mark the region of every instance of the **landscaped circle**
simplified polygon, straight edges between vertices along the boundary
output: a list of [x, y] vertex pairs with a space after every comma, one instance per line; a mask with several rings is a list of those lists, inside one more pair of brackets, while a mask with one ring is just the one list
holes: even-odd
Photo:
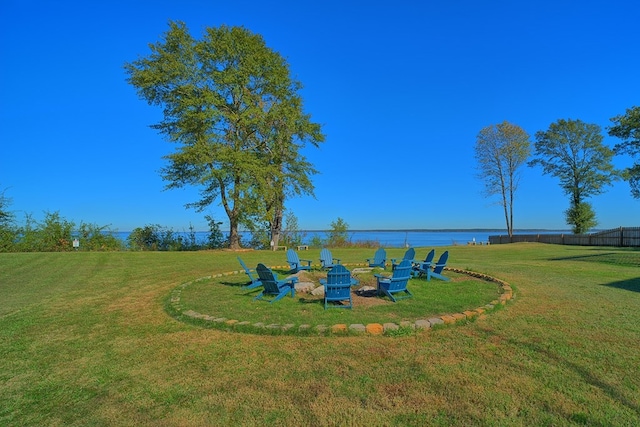
[[[293, 299], [288, 295], [274, 303], [255, 299], [262, 288], [246, 289], [247, 275], [239, 271], [220, 273], [182, 284], [173, 290], [167, 301], [167, 310], [174, 318], [199, 326], [253, 333], [290, 334], [363, 333], [378, 334], [385, 333], [391, 335], [474, 318], [505, 303], [512, 297], [512, 289], [508, 284], [498, 279], [483, 274], [452, 268], [446, 268], [446, 276], [451, 280], [445, 281], [435, 279], [411, 278], [407, 286], [413, 297], [395, 302], [375, 294], [376, 280], [374, 274], [391, 275], [381, 269], [367, 269], [358, 264], [347, 266], [359, 282], [352, 290], [353, 309], [346, 309], [333, 304], [325, 311], [323, 294], [319, 280], [326, 277], [326, 272], [318, 269], [298, 273], [298, 289]], [[273, 270], [282, 278], [288, 277], [287, 268], [275, 266]]]

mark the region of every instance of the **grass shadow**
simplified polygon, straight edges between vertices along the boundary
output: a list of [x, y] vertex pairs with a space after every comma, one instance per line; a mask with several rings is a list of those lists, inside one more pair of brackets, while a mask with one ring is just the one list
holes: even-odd
[[604, 286], [611, 287], [634, 292], [640, 292], [640, 277], [635, 278], [624, 280], [614, 282], [601, 285]]
[[[640, 406], [637, 400], [629, 400], [614, 383], [606, 381], [607, 379], [597, 375], [591, 370], [574, 362], [554, 351], [553, 348], [547, 348], [543, 345], [520, 338], [512, 337], [508, 339], [512, 344], [526, 348], [530, 351], [540, 354], [543, 358], [551, 361], [558, 366], [564, 366], [579, 376], [583, 381], [600, 390], [612, 399], [625, 406], [636, 413], [640, 413]], [[593, 420], [588, 424], [597, 425], [594, 420]]]
[[552, 258], [548, 259], [551, 261], [572, 261], [595, 262], [628, 267], [640, 267], [640, 252], [632, 251], [622, 251], [618, 252], [603, 252], [592, 254], [584, 254], [572, 256]]
[[251, 284], [251, 282], [250, 281], [242, 282], [222, 281], [220, 281], [219, 284], [226, 286], [241, 288], [247, 286]]

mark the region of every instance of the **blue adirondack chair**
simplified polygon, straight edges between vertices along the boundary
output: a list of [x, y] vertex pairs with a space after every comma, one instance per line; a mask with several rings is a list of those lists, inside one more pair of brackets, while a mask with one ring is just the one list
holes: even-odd
[[[405, 253], [401, 261], [406, 260], [410, 261], [410, 263], [414, 263], [415, 261], [415, 249], [413, 248], [409, 248]], [[396, 269], [394, 268], [400, 263], [398, 263], [396, 258], [391, 258], [392, 264], [392, 269]]]
[[[296, 273], [302, 270], [311, 270], [311, 265], [312, 261], [310, 260], [300, 259], [296, 251], [292, 249], [288, 249], [286, 254], [287, 258], [287, 262], [289, 263], [292, 273]], [[308, 265], [303, 265], [302, 263], [306, 263]]]
[[250, 283], [242, 287], [245, 289], [253, 289], [262, 286], [262, 282], [260, 280], [257, 276], [257, 272], [253, 269], [248, 268], [241, 258], [238, 256], [237, 258], [242, 267], [249, 278], [250, 279]]
[[425, 261], [421, 261], [414, 263], [413, 268], [413, 272], [415, 277], [421, 276], [427, 274], [427, 270], [431, 268], [435, 254], [435, 249], [430, 250], [427, 255], [424, 260]]
[[336, 258], [333, 258], [331, 253], [329, 249], [325, 248], [323, 248], [320, 253], [320, 257], [321, 269], [330, 269], [334, 267], [336, 265], [340, 264], [340, 259]]
[[445, 251], [440, 257], [438, 261], [432, 269], [427, 269], [427, 280], [430, 280], [431, 276], [445, 281], [451, 280], [450, 279], [442, 275], [443, 270], [446, 265], [448, 258], [448, 251]]
[[[295, 296], [295, 283], [297, 283], [298, 279], [297, 277], [288, 278], [283, 280], [278, 280], [277, 274], [263, 264], [259, 263], [257, 266], [256, 270], [260, 280], [264, 288], [262, 292], [253, 299], [256, 300], [260, 300], [264, 299], [272, 303], [279, 300], [289, 292], [292, 298]], [[266, 296], [274, 296], [272, 299], [268, 300]]]
[[379, 248], [375, 253], [373, 258], [367, 258], [367, 261], [369, 265], [369, 267], [381, 267], [384, 269], [386, 266], [386, 259], [387, 255], [385, 249], [381, 248]]
[[[327, 273], [327, 279], [320, 279], [320, 283], [324, 285], [325, 291], [324, 304], [325, 310], [330, 306], [341, 308], [352, 308], [351, 286], [354, 284], [354, 279], [351, 278], [351, 273], [343, 265], [337, 264]], [[328, 302], [337, 302], [339, 301], [348, 301], [348, 304], [334, 305], [333, 304], [329, 305]]]
[[[394, 302], [400, 299], [412, 297], [411, 293], [407, 288], [407, 281], [411, 278], [412, 266], [411, 262], [408, 260], [404, 260], [396, 266], [391, 277], [387, 277], [377, 274], [373, 275], [377, 278], [377, 290], [379, 295], [386, 295]], [[394, 294], [398, 294], [400, 293], [404, 294], [399, 296], [394, 296]]]

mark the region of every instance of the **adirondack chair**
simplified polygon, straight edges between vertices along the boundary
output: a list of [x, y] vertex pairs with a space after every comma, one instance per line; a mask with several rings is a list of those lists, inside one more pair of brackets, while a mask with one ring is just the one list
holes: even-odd
[[427, 270], [431, 268], [435, 254], [435, 249], [430, 250], [427, 255], [424, 260], [425, 261], [420, 261], [413, 264], [413, 273], [415, 277], [421, 276], [427, 274]]
[[381, 248], [379, 248], [375, 253], [373, 258], [367, 258], [367, 261], [369, 265], [369, 267], [379, 267], [386, 268], [386, 259], [387, 255], [385, 249]]
[[257, 272], [253, 269], [248, 268], [241, 258], [238, 256], [237, 258], [242, 267], [249, 278], [250, 279], [250, 283], [242, 287], [245, 289], [253, 289], [262, 286], [262, 282], [260, 280], [257, 276]]
[[440, 257], [438, 261], [432, 269], [427, 269], [427, 280], [430, 280], [431, 276], [445, 281], [449, 281], [450, 279], [442, 275], [443, 270], [446, 265], [448, 258], [448, 251], [445, 251]]
[[[386, 277], [379, 274], [375, 274], [377, 281], [377, 290], [379, 295], [386, 295], [394, 302], [400, 299], [412, 297], [411, 293], [407, 288], [407, 281], [411, 278], [412, 266], [411, 262], [408, 260], [403, 260], [395, 268], [391, 277]], [[398, 296], [393, 295], [399, 293], [404, 293], [404, 295]]]
[[[302, 270], [311, 270], [311, 265], [312, 261], [310, 260], [300, 259], [296, 251], [292, 249], [287, 249], [287, 262], [289, 263], [292, 273], [296, 273]], [[308, 265], [302, 265], [303, 262]]]
[[[326, 310], [329, 306], [341, 308], [352, 308], [351, 287], [354, 281], [351, 277], [351, 273], [343, 265], [337, 264], [327, 273], [327, 279], [320, 279], [320, 283], [325, 287], [324, 306]], [[329, 304], [327, 303], [332, 302], [344, 301], [348, 301], [348, 304], [337, 305]]]
[[320, 257], [321, 269], [330, 269], [334, 267], [336, 265], [340, 264], [340, 259], [334, 258], [333, 258], [331, 253], [329, 249], [325, 248], [323, 248], [320, 253]]
[[[258, 276], [264, 287], [263, 291], [253, 299], [256, 300], [266, 300], [272, 303], [279, 300], [289, 292], [292, 298], [295, 296], [295, 284], [298, 280], [298, 278], [294, 277], [278, 281], [277, 274], [263, 264], [259, 263], [256, 269]], [[268, 300], [266, 296], [274, 296], [272, 299]]]
[[[409, 248], [405, 253], [401, 261], [406, 260], [410, 261], [410, 263], [414, 263], [415, 261], [415, 249], [413, 248]], [[396, 269], [395, 268], [399, 263], [396, 258], [391, 258], [392, 264], [392, 269]]]

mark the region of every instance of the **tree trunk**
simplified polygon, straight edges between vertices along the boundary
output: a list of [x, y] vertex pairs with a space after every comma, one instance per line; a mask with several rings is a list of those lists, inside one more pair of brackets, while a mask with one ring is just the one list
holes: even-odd
[[238, 221], [234, 218], [230, 218], [230, 224], [229, 245], [230, 249], [235, 250], [241, 249], [239, 236], [238, 229]]
[[283, 209], [277, 206], [274, 210], [274, 216], [271, 222], [270, 232], [271, 234], [271, 240], [273, 243], [272, 250], [275, 250], [279, 243], [280, 235], [281, 237], [283, 214]]

